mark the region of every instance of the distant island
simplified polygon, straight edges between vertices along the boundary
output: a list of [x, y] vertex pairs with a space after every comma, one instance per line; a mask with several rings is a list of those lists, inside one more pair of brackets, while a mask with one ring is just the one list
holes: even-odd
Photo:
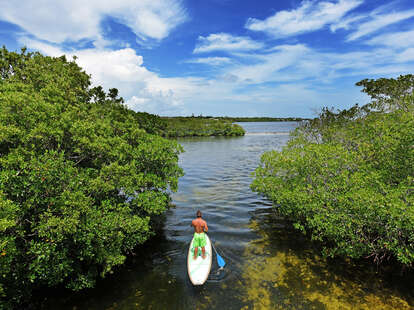
[[182, 116], [166, 117], [162, 117], [160, 118], [167, 119], [181, 119], [181, 120], [198, 118], [199, 119], [213, 119], [226, 121], [233, 122], [273, 122], [296, 121], [301, 121], [310, 120], [309, 118], [293, 117], [240, 117], [218, 116], [201, 116], [203, 115], [196, 116], [192, 115], [194, 116]]
[[[163, 116], [154, 116], [159, 119], [157, 123], [161, 124], [159, 134], [164, 137], [170, 138], [196, 136], [243, 136], [245, 133], [244, 129], [235, 122], [272, 122], [295, 121], [303, 121], [307, 119], [296, 117], [281, 118], [267, 117], [235, 117], [221, 116], [217, 117], [211, 116], [193, 116], [175, 116], [171, 117]], [[153, 114], [150, 116], [146, 113], [138, 112], [144, 121], [139, 123], [146, 123], [148, 118], [154, 118]], [[155, 126], [151, 125], [151, 129]]]
[[161, 117], [161, 121], [164, 126], [161, 131], [161, 136], [169, 138], [200, 136], [243, 136], [245, 133], [244, 129], [233, 121], [221, 118], [205, 117]]

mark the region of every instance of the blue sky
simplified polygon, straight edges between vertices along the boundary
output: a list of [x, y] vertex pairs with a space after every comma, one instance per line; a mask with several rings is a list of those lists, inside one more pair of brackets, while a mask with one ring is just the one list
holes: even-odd
[[220, 115], [235, 116], [312, 117], [323, 107], [347, 108], [356, 103], [365, 104], [368, 100], [354, 84], [364, 78], [395, 77], [401, 74], [414, 73], [414, 0], [357, 0], [285, 1], [211, 0], [96, 0], [82, 1], [30, 0], [12, 1], [0, 0], [0, 44], [13, 51], [25, 46], [51, 56], [79, 56], [77, 61], [92, 77], [93, 83], [108, 88], [117, 87], [131, 109], [164, 115]]

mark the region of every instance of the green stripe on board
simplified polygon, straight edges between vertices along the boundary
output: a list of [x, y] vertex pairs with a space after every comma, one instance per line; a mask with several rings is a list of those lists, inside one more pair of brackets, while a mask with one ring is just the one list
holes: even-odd
[[[199, 269], [202, 265], [200, 262], [197, 266], [197, 268], [196, 268], [191, 271], [190, 272], [191, 275], [193, 275], [193, 273]], [[207, 258], [210, 254], [206, 252], [206, 260]], [[200, 261], [202, 262], [205, 260]]]

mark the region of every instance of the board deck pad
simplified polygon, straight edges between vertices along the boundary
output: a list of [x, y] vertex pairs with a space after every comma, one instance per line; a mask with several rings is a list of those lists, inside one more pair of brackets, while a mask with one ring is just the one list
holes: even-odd
[[195, 249], [193, 245], [194, 239], [193, 237], [188, 251], [187, 264], [189, 278], [193, 285], [202, 285], [207, 279], [209, 275], [211, 269], [212, 261], [212, 249], [211, 242], [207, 234], [205, 234], [206, 238], [205, 255], [206, 255], [205, 259], [202, 258], [202, 254], [201, 247], [199, 247], [197, 257], [194, 261], [194, 253]]

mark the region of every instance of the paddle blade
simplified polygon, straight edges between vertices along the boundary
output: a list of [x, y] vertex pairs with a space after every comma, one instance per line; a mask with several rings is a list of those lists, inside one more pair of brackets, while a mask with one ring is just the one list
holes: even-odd
[[223, 268], [225, 265], [226, 264], [223, 258], [216, 252], [217, 257], [217, 261], [220, 268]]

